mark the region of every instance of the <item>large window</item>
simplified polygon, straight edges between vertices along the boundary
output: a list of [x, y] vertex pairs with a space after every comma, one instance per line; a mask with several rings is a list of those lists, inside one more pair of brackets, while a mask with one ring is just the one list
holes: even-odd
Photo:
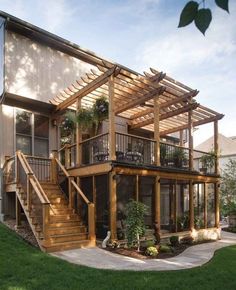
[[29, 155], [33, 155], [43, 157], [48, 157], [49, 153], [49, 120], [47, 117], [22, 110], [16, 108], [16, 150], [21, 150], [25, 154]]
[[205, 204], [204, 200], [205, 195], [204, 188], [204, 184], [202, 183], [196, 183], [198, 184], [194, 184], [193, 194], [194, 208], [194, 225], [195, 229], [199, 229], [204, 228], [204, 220]]
[[216, 209], [215, 204], [215, 184], [213, 183], [208, 183], [207, 185], [206, 183], [207, 191], [207, 226], [208, 228], [213, 227], [215, 227], [215, 213]]
[[0, 17], [0, 100], [3, 93], [4, 85], [4, 29], [5, 19]]

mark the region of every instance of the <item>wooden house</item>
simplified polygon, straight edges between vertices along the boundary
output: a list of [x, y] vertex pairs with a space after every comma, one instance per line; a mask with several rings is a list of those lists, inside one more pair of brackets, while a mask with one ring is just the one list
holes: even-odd
[[[109, 229], [113, 240], [125, 239], [125, 207], [130, 198], [140, 201], [148, 206], [145, 222], [149, 234], [153, 234], [153, 226], [156, 225], [162, 237], [189, 234], [196, 236], [202, 235], [219, 237], [219, 184], [218, 151], [218, 121], [224, 116], [196, 102], [197, 91], [161, 72], [153, 69], [141, 74], [121, 65], [104, 59], [91, 52], [48, 32], [5, 13], [0, 12], [0, 136], [1, 199], [0, 209], [1, 219], [11, 217], [16, 219], [16, 226], [20, 225], [23, 218], [27, 220], [42, 250], [53, 251], [95, 245], [96, 241], [104, 239]], [[61, 119], [67, 110], [78, 111], [90, 107], [101, 97], [105, 97], [109, 103], [108, 118], [102, 124], [99, 134], [92, 136], [84, 133], [80, 126], [76, 126], [74, 142], [61, 146], [60, 139]], [[214, 149], [213, 164], [204, 167], [199, 160], [211, 154], [193, 149], [193, 128], [212, 122], [214, 130]]]

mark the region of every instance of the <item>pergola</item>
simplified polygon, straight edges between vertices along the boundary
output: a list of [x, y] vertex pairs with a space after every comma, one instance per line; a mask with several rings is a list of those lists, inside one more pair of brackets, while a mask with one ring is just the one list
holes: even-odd
[[56, 112], [61, 112], [68, 108], [76, 110], [79, 106], [86, 107], [91, 106], [97, 98], [104, 96], [108, 98], [114, 115], [120, 116], [126, 118], [131, 129], [140, 128], [152, 131], [158, 130], [160, 136], [164, 136], [168, 134], [189, 128], [189, 112], [191, 112], [191, 124], [194, 127], [221, 119], [223, 115], [203, 106], [196, 102], [194, 98], [199, 92], [191, 88], [154, 69], [150, 68], [150, 72], [146, 72], [142, 75], [119, 66], [108, 63], [103, 60], [103, 66], [97, 65], [97, 69], [91, 69], [90, 73], [88, 73], [54, 97], [51, 101], [56, 106]]

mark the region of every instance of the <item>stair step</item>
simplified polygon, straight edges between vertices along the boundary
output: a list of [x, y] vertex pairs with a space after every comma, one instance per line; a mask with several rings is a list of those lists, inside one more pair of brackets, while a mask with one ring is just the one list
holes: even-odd
[[54, 208], [50, 209], [50, 214], [53, 215], [61, 215], [74, 214], [74, 210], [67, 207], [63, 208]]
[[82, 226], [75, 226], [59, 227], [54, 227], [56, 228], [50, 227], [49, 232], [50, 235], [60, 235], [82, 233], [86, 233], [87, 229], [85, 226], [81, 225]]
[[85, 247], [95, 247], [96, 245], [95, 241], [91, 241], [86, 239], [85, 240], [66, 242], [56, 243], [51, 243], [45, 242], [47, 243], [43, 244], [43, 248], [44, 248], [46, 252], [55, 252], [60, 251], [73, 249]]
[[81, 233], [77, 234], [71, 233], [73, 234], [66, 234], [56, 235], [50, 236], [49, 241], [54, 244], [64, 242], [79, 241], [88, 239], [87, 238], [87, 233]]
[[68, 214], [66, 215], [51, 215], [50, 217], [50, 221], [53, 222], [57, 222], [72, 221], [79, 221], [81, 220], [79, 216], [75, 214]]
[[74, 221], [66, 220], [62, 222], [61, 221], [59, 222], [51, 222], [50, 220], [49, 228], [57, 228], [69, 226], [79, 226], [83, 225], [82, 221]]

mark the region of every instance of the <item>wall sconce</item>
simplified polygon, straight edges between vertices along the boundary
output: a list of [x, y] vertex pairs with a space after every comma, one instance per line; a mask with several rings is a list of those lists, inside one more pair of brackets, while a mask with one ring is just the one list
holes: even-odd
[[57, 121], [58, 120], [54, 119], [52, 121], [52, 126], [57, 126]]

